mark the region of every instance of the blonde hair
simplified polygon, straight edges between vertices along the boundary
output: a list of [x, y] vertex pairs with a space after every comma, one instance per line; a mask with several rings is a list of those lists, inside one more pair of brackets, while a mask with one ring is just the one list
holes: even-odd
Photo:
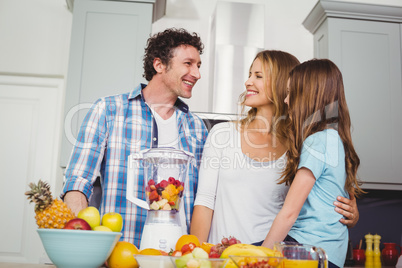
[[289, 122], [288, 128], [289, 134], [289, 148], [287, 153], [288, 163], [282, 175], [280, 183], [291, 184], [297, 171], [302, 147], [304, 140], [309, 136], [319, 131], [330, 128], [337, 130], [342, 141], [345, 152], [345, 168], [347, 176], [345, 184], [345, 190], [349, 192], [353, 192], [358, 196], [365, 192], [360, 187], [361, 183], [357, 177], [357, 170], [360, 164], [360, 160], [353, 146], [351, 135], [351, 122], [348, 108], [344, 92], [344, 88], [342, 75], [340, 71], [332, 61], [325, 59], [314, 59], [303, 63], [294, 68], [290, 73], [289, 94]]
[[[258, 53], [254, 59], [253, 64], [257, 58], [261, 61], [262, 67], [263, 80], [265, 85], [264, 89], [267, 97], [269, 96], [268, 91], [272, 92], [272, 98], [271, 100], [275, 108], [274, 117], [271, 123], [271, 132], [284, 144], [286, 143], [285, 118], [287, 114], [287, 106], [284, 102], [287, 92], [286, 90], [289, 73], [292, 69], [300, 63], [296, 57], [286, 52], [274, 50], [265, 50]], [[255, 119], [257, 110], [256, 108], [251, 108], [248, 112], [246, 116], [238, 121], [239, 127], [243, 127], [251, 122]], [[246, 107], [245, 102], [247, 93], [245, 92], [239, 96], [239, 100], [241, 107], [241, 113], [245, 114]], [[270, 81], [271, 87], [268, 87], [268, 81]], [[251, 71], [252, 64], [250, 68]]]

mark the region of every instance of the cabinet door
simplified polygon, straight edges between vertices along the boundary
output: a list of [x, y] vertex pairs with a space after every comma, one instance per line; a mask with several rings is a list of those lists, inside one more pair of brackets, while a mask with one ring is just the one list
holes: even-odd
[[361, 161], [361, 165], [358, 173], [366, 188], [401, 189], [402, 183], [402, 119], [401, 50], [400, 27], [399, 23], [392, 23], [356, 20], [328, 18], [328, 55], [341, 69], [343, 76], [347, 101], [351, 116], [353, 141]]
[[29, 202], [24, 194], [31, 182], [37, 183], [41, 179], [48, 182], [54, 197], [56, 198], [61, 188], [61, 181], [57, 180], [58, 148], [61, 112], [59, 108], [62, 104], [62, 91], [64, 83], [63, 79], [42, 77], [6, 76], [0, 75], [0, 124], [2, 128], [0, 135], [0, 146], [2, 153], [0, 157], [1, 182], [0, 195], [1, 212], [0, 231], [0, 267], [17, 267], [12, 265], [1, 266], [1, 263], [9, 262], [30, 263], [42, 263], [48, 260], [47, 256], [37, 233], [37, 226], [35, 221], [34, 204]]
[[76, 0], [74, 7], [68, 74], [66, 89], [66, 95], [63, 138], [61, 158], [61, 166], [65, 167], [67, 163], [80, 126], [90, 105], [97, 99], [104, 96], [112, 95], [131, 91], [138, 83], [146, 81], [142, 78], [143, 70], [143, 63], [142, 59], [146, 42], [150, 35], [151, 31], [153, 4], [148, 3], [109, 1]]

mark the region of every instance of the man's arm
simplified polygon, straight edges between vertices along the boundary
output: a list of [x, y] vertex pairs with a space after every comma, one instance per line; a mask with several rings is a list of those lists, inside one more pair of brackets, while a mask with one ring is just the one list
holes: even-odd
[[350, 228], [354, 227], [357, 223], [359, 219], [359, 213], [356, 201], [356, 199], [353, 193], [349, 193], [350, 197], [350, 199], [348, 199], [344, 197], [339, 196], [338, 195], [337, 200], [339, 200], [334, 202], [335, 207], [335, 211], [344, 216], [345, 218], [340, 219], [340, 222], [344, 224], [349, 228]]
[[86, 197], [82, 192], [76, 191], [70, 191], [66, 193], [64, 197], [64, 204], [65, 202], [69, 208], [70, 206], [70, 208], [75, 215], [78, 215], [78, 212], [83, 209], [87, 207], [88, 207], [88, 202]]

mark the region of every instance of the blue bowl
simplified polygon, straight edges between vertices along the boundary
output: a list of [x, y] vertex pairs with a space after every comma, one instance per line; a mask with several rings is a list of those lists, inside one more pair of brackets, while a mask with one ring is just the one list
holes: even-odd
[[104, 232], [100, 231], [78, 230], [56, 229], [38, 229], [37, 231], [41, 239], [43, 245], [48, 256], [55, 266], [59, 268], [96, 268], [104, 264], [111, 253], [122, 234], [118, 232]]

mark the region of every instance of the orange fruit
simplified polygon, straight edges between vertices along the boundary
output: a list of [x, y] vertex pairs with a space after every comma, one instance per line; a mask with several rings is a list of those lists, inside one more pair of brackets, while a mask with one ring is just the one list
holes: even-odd
[[118, 241], [107, 261], [109, 268], [138, 268], [139, 266], [133, 255], [139, 253], [139, 251], [137, 247], [133, 244], [129, 242], [125, 241]]
[[145, 248], [147, 249], [140, 250], [139, 253], [141, 255], [162, 255], [161, 251], [156, 249], [150, 248]]
[[167, 256], [170, 254], [168, 252], [161, 250], [160, 249], [161, 255]]
[[181, 251], [181, 248], [185, 245], [191, 243], [193, 243], [197, 246], [195, 247], [200, 247], [200, 243], [197, 237], [194, 235], [185, 234], [180, 237], [176, 243], [175, 250]]
[[210, 243], [204, 242], [199, 246], [209, 254], [211, 250], [211, 248], [215, 245]]

